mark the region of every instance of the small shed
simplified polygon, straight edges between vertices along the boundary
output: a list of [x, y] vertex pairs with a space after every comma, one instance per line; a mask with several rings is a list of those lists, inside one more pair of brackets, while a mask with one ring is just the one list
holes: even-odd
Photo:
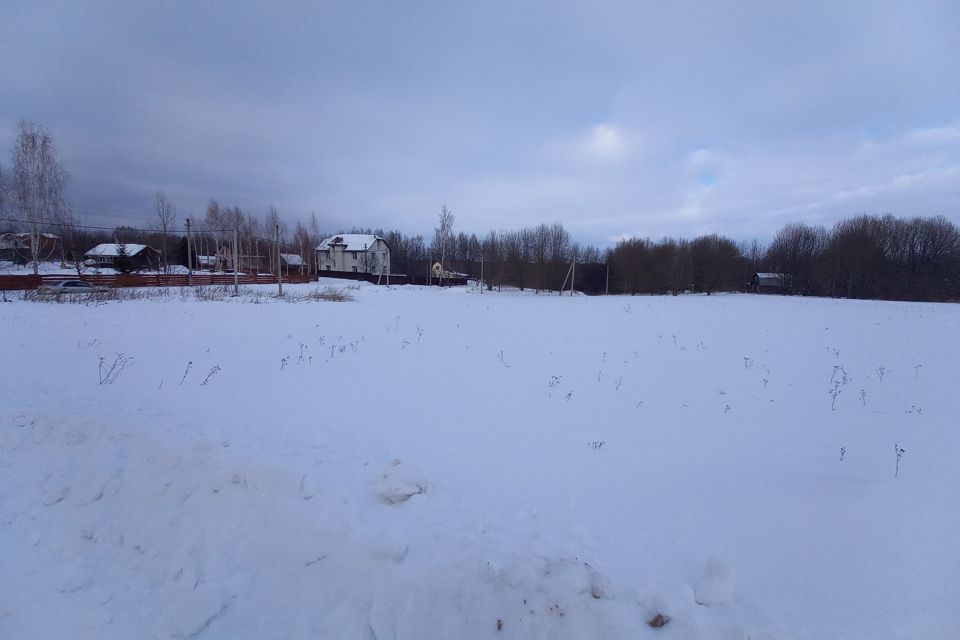
[[791, 279], [790, 274], [766, 272], [760, 272], [753, 274], [750, 284], [750, 288], [753, 293], [785, 294], [790, 292], [791, 286]]
[[196, 255], [195, 265], [197, 270], [203, 270], [214, 271], [218, 270], [218, 260], [217, 256], [205, 255]]
[[281, 253], [280, 255], [282, 268], [288, 273], [289, 273], [291, 269], [300, 271], [302, 273], [306, 266], [304, 259], [299, 254]]

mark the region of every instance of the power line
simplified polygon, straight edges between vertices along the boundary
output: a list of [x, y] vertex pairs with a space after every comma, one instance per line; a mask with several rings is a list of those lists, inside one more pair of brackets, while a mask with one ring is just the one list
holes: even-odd
[[[62, 228], [66, 227], [84, 229], [106, 231], [114, 232], [118, 230], [146, 233], [163, 233], [183, 235], [184, 232], [179, 232], [175, 230], [165, 231], [157, 229], [148, 229], [131, 227], [126, 225], [119, 225], [115, 227], [107, 227], [68, 223], [50, 222], [43, 222], [39, 225], [46, 227], [58, 227]], [[26, 224], [39, 224], [34, 221], [12, 218], [0, 218], [0, 222], [12, 222]], [[204, 229], [194, 232], [199, 233], [221, 233], [232, 232], [234, 229]]]
[[[170, 230], [165, 232], [157, 229], [144, 229], [120, 225], [116, 227], [107, 227], [68, 223], [44, 222], [39, 224], [45, 228], [70, 228], [99, 231], [105, 231], [113, 233], [119, 231], [152, 234], [161, 234], [179, 236], [187, 236], [187, 231]], [[190, 230], [194, 234], [232, 233], [234, 229], [230, 228], [214, 229]], [[276, 239], [261, 236], [251, 233], [246, 233], [243, 237], [269, 243], [274, 243]], [[0, 218], [0, 222], [10, 222], [26, 224], [37, 224], [32, 221], [14, 218]]]

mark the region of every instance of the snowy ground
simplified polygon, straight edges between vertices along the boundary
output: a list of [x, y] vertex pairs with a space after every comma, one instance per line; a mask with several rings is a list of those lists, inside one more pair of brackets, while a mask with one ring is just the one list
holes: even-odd
[[[746, 296], [595, 298], [362, 285], [353, 291], [355, 302], [185, 302], [177, 298], [86, 305], [20, 301], [0, 305], [0, 638], [353, 638], [371, 640], [490, 638], [930, 638], [960, 638], [960, 401], [960, 306]], [[99, 382], [119, 352], [132, 359], [113, 381]], [[670, 618], [660, 629], [646, 624], [659, 613]], [[896, 474], [895, 443], [904, 451]], [[316, 286], [284, 286], [291, 293]]]
[[[77, 276], [77, 269], [71, 263], [63, 264], [58, 261], [45, 261], [37, 263], [39, 275], [52, 275]], [[0, 261], [0, 275], [8, 276], [15, 275], [34, 275], [33, 264], [20, 264], [10, 261]], [[81, 272], [90, 275], [113, 275], [117, 273], [113, 268], [107, 267], [100, 268], [81, 266]]]

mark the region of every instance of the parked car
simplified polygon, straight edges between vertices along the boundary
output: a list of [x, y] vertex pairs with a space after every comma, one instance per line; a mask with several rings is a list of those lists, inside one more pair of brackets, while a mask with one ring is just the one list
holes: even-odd
[[37, 293], [47, 295], [74, 294], [86, 294], [103, 293], [109, 291], [109, 287], [93, 285], [87, 282], [76, 280], [68, 280], [53, 283], [40, 285], [37, 289]]

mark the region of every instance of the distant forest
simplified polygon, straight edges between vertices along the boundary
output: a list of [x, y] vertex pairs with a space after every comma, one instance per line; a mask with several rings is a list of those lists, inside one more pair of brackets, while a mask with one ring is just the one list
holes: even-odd
[[[640, 238], [625, 240], [605, 252], [575, 243], [561, 224], [543, 225], [512, 231], [492, 231], [481, 240], [474, 235], [457, 234], [447, 250], [449, 268], [479, 278], [481, 254], [484, 262], [484, 279], [490, 286], [507, 285], [538, 290], [559, 290], [571, 262], [576, 260], [576, 290], [592, 293], [663, 294], [687, 291], [705, 293], [746, 290], [754, 272], [771, 272], [789, 274], [788, 292], [799, 295], [929, 301], [960, 301], [960, 229], [943, 217], [901, 219], [891, 216], [877, 217], [862, 215], [838, 222], [832, 229], [796, 223], [783, 227], [767, 248], [757, 242], [739, 243], [714, 233], [689, 240], [668, 238], [657, 242]], [[427, 246], [421, 236], [408, 237], [398, 232], [377, 230], [392, 246], [394, 270], [418, 274], [439, 251], [436, 240]]]

